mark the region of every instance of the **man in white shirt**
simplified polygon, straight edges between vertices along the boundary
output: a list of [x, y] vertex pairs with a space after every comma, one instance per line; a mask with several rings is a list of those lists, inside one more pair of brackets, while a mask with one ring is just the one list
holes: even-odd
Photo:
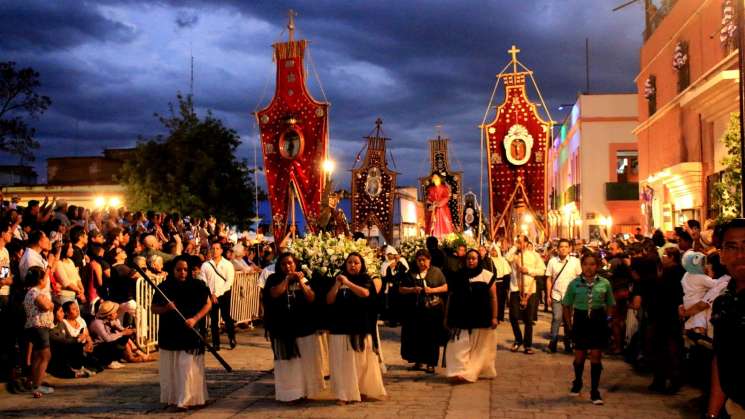
[[[532, 344], [533, 322], [533, 314], [536, 307], [536, 287], [535, 276], [544, 275], [546, 268], [545, 263], [540, 255], [530, 248], [530, 242], [526, 235], [520, 235], [515, 246], [509, 250], [505, 257], [511, 264], [512, 270], [510, 284], [510, 305], [509, 316], [515, 340], [511, 351], [515, 352], [523, 345], [525, 354], [533, 354]], [[519, 323], [520, 318], [523, 322], [525, 331], [521, 333]]]
[[23, 281], [29, 269], [34, 266], [38, 266], [46, 270], [48, 266], [47, 260], [42, 256], [42, 252], [45, 251], [49, 252], [51, 249], [51, 243], [46, 234], [38, 230], [30, 233], [26, 249], [19, 262], [19, 273], [21, 277], [20, 280]]
[[10, 287], [13, 282], [13, 277], [10, 271], [10, 259], [6, 244], [12, 240], [13, 234], [12, 224], [4, 220], [0, 225], [0, 312], [5, 312], [10, 292]]
[[570, 255], [571, 246], [569, 240], [565, 239], [560, 239], [558, 246], [558, 255], [549, 260], [546, 271], [548, 295], [551, 299], [552, 310], [551, 339], [549, 345], [549, 349], [551, 353], [557, 353], [557, 348], [558, 336], [560, 327], [563, 322], [564, 326], [564, 346], [566, 352], [571, 351], [571, 331], [566, 322], [563, 321], [563, 310], [561, 302], [568, 287], [569, 283], [579, 276], [581, 272], [581, 265], [579, 259]]
[[225, 324], [229, 339], [230, 349], [233, 349], [236, 345], [234, 322], [230, 314], [231, 288], [234, 281], [235, 271], [232, 263], [226, 259], [222, 257], [223, 251], [222, 243], [215, 242], [210, 245], [210, 255], [211, 259], [203, 263], [201, 267], [201, 272], [204, 280], [209, 288], [211, 293], [212, 307], [210, 314], [210, 323], [213, 346], [216, 350], [220, 350], [219, 327], [219, 315], [220, 313]]

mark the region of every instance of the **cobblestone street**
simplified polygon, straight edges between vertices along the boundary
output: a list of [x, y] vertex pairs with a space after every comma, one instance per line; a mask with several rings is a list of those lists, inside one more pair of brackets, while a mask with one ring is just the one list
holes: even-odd
[[[287, 418], [310, 417], [387, 417], [470, 418], [481, 417], [504, 418], [665, 418], [696, 417], [697, 389], [686, 388], [677, 396], [648, 395], [646, 388], [651, 379], [633, 372], [629, 366], [618, 359], [606, 359], [601, 388], [606, 402], [605, 406], [593, 406], [589, 401], [588, 390], [576, 399], [567, 395], [572, 375], [570, 356], [562, 354], [551, 355], [541, 352], [531, 356], [508, 351], [513, 339], [509, 325], [503, 322], [498, 329], [500, 345], [497, 357], [498, 379], [467, 385], [451, 386], [441, 375], [430, 376], [420, 372], [411, 372], [399, 357], [398, 329], [383, 329], [384, 353], [389, 372], [384, 377], [389, 400], [337, 406], [327, 390], [325, 399], [296, 405], [285, 405], [273, 401], [271, 352], [261, 329], [243, 331], [238, 335], [239, 347], [232, 351], [222, 350], [222, 354], [235, 370], [231, 375], [222, 371], [216, 362], [208, 356], [208, 380], [211, 402], [206, 408], [181, 414], [166, 412], [158, 402], [159, 397], [157, 363], [127, 365], [124, 369], [105, 372], [89, 379], [70, 380], [48, 379], [56, 387], [56, 394], [33, 400], [30, 395], [12, 395], [5, 392], [0, 393], [0, 412], [3, 417], [120, 417], [125, 416], [218, 418], [237, 417], [274, 417]], [[536, 328], [536, 346], [541, 350], [545, 345], [549, 318], [542, 313]]]

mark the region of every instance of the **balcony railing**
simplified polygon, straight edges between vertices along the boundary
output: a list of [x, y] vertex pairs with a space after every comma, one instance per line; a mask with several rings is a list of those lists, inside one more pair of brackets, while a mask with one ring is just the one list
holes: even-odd
[[639, 184], [630, 182], [625, 183], [613, 182], [605, 183], [606, 201], [635, 201], [639, 200]]

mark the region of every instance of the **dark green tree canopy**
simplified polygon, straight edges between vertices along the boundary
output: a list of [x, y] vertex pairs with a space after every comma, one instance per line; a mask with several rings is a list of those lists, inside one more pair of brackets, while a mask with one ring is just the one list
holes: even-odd
[[46, 111], [51, 102], [50, 97], [39, 95], [36, 91], [41, 84], [39, 80], [40, 74], [30, 67], [17, 70], [15, 62], [0, 62], [0, 151], [18, 156], [23, 160], [30, 161], [34, 160], [33, 150], [40, 148], [38, 142], [34, 139], [35, 129], [27, 125], [27, 118], [36, 118]]
[[119, 180], [125, 186], [128, 208], [144, 210], [174, 211], [195, 216], [215, 215], [219, 220], [240, 225], [247, 224], [255, 214], [254, 188], [251, 173], [245, 162], [237, 159], [235, 153], [241, 140], [235, 131], [224, 126], [221, 120], [214, 117], [210, 112], [201, 120], [194, 111], [191, 97], [177, 94], [178, 106], [170, 104], [170, 117], [155, 114], [169, 132], [166, 136], [160, 135], [139, 141], [133, 158], [124, 164]]

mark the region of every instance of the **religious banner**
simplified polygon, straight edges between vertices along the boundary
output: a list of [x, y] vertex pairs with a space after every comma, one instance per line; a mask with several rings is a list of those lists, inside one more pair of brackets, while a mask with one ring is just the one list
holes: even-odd
[[286, 234], [288, 219], [287, 214], [291, 204], [290, 193], [293, 184], [299, 200], [300, 206], [310, 230], [315, 231], [320, 210], [324, 179], [322, 163], [327, 157], [328, 134], [328, 103], [319, 102], [312, 98], [305, 84], [306, 76], [303, 63], [307, 40], [293, 40], [294, 26], [292, 12], [289, 25], [289, 42], [273, 44], [276, 67], [276, 87], [274, 96], [269, 106], [256, 113], [259, 126], [269, 198], [272, 212], [273, 237], [281, 239]]
[[462, 173], [451, 171], [448, 158], [448, 146], [449, 140], [438, 135], [437, 139], [429, 140], [430, 146], [431, 169], [430, 176], [420, 179], [420, 185], [425, 204], [425, 235], [434, 236], [440, 239], [447, 234], [461, 231], [462, 195]]
[[386, 157], [386, 142], [391, 139], [382, 136], [382, 121], [379, 117], [376, 121], [375, 134], [367, 137], [367, 151], [362, 166], [352, 170], [352, 230], [357, 231], [363, 231], [376, 225], [388, 244], [393, 240], [393, 210], [396, 187], [396, 172], [388, 168]]
[[474, 235], [478, 235], [479, 231], [481, 211], [478, 201], [477, 196], [474, 192], [470, 191], [464, 194], [463, 215], [463, 230], [466, 231], [470, 230]]
[[511, 213], [517, 206], [524, 207], [531, 216], [526, 218], [535, 223], [538, 230], [545, 231], [546, 209], [546, 182], [545, 165], [551, 133], [551, 122], [545, 120], [538, 114], [536, 104], [530, 101], [526, 92], [526, 78], [532, 78], [532, 72], [517, 60], [517, 54], [520, 50], [513, 46], [509, 52], [512, 56], [512, 72], [504, 72], [498, 75], [498, 80], [504, 83], [505, 98], [502, 104], [497, 106], [495, 119], [482, 127], [487, 146], [491, 234], [494, 238], [498, 228], [504, 228], [504, 233], [510, 235], [514, 233], [514, 218]]

